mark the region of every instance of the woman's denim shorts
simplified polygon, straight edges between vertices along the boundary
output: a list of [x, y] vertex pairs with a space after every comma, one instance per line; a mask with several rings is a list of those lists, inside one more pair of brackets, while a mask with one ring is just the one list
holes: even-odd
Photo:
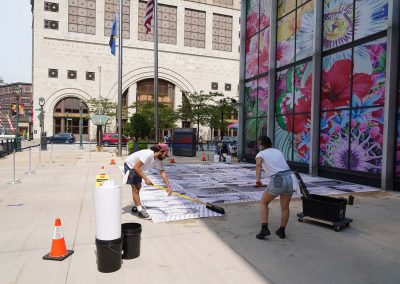
[[266, 192], [273, 196], [277, 196], [281, 194], [291, 194], [294, 192], [293, 187], [293, 183], [290, 170], [286, 171], [283, 171], [276, 174], [272, 175], [269, 183], [268, 186], [265, 191]]

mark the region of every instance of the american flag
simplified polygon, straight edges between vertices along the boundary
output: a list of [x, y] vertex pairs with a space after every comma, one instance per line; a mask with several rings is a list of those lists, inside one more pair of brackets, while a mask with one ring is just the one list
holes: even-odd
[[146, 14], [145, 18], [144, 25], [146, 29], [146, 34], [151, 31], [151, 21], [153, 17], [154, 0], [148, 0], [146, 10]]

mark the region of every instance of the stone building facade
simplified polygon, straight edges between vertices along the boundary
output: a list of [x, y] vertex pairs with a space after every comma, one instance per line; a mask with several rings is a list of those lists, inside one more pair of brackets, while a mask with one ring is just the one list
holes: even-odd
[[[39, 109], [38, 100], [42, 96], [46, 101], [45, 106], [44, 131], [49, 135], [59, 132], [76, 132], [79, 119], [79, 101], [102, 97], [117, 101], [117, 90], [118, 56], [110, 55], [109, 41], [113, 17], [117, 7], [118, 0], [63, 0], [41, 1], [32, 1], [33, 25], [33, 80], [34, 108]], [[240, 30], [240, 0], [160, 0], [159, 5], [159, 52], [158, 56], [159, 70], [159, 85], [164, 88], [164, 92], [169, 103], [176, 109], [182, 100], [182, 92], [209, 91], [218, 91], [229, 97], [237, 97], [239, 80]], [[127, 120], [132, 110], [126, 107], [139, 99], [139, 93], [146, 100], [146, 90], [150, 91], [154, 72], [153, 30], [147, 35], [143, 24], [146, 6], [146, 2], [137, 0], [123, 0], [123, 80], [123, 120]], [[83, 110], [84, 121], [84, 135], [94, 137], [96, 129], [89, 119], [86, 103]], [[210, 138], [210, 130], [202, 129], [201, 136]], [[39, 122], [35, 121], [34, 128], [38, 138], [40, 128]]]

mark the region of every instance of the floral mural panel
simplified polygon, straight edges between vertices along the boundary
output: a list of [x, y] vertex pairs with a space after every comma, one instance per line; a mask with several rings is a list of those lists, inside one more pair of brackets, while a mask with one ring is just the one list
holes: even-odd
[[258, 117], [257, 120], [257, 138], [261, 136], [267, 136], [267, 117]]
[[275, 0], [260, 0], [260, 30], [262, 30], [265, 28], [270, 26], [270, 18], [271, 6], [271, 2]]
[[311, 111], [312, 89], [312, 63], [308, 62], [295, 67], [294, 78], [295, 87], [294, 108], [294, 113], [303, 113]]
[[280, 18], [292, 11], [296, 8], [296, 0], [278, 0], [278, 18]]
[[324, 12], [323, 35], [323, 49], [327, 50], [331, 49], [335, 47], [341, 46], [352, 41], [353, 31], [353, 0], [324, 0]]
[[295, 47], [295, 12], [293, 12], [282, 19], [278, 21], [277, 26], [277, 49], [276, 53], [277, 67], [284, 66], [294, 61]]
[[302, 114], [298, 114], [294, 115], [293, 134], [293, 161], [301, 163], [309, 163], [309, 157], [310, 159], [309, 152], [310, 143], [311, 137], [310, 139], [311, 121], [311, 113], [304, 113]]
[[246, 40], [246, 59], [245, 63], [246, 63], [245, 77], [246, 79], [251, 78], [257, 75], [258, 75], [258, 63], [259, 57], [258, 59], [259, 41], [259, 33], [251, 38]]
[[268, 28], [260, 32], [259, 49], [259, 74], [265, 73], [265, 72], [269, 71], [269, 47], [270, 33], [270, 29]]
[[245, 125], [245, 155], [248, 156], [255, 156], [257, 152], [257, 119], [255, 118], [250, 118], [246, 120]]
[[386, 30], [388, 26], [388, 0], [356, 0], [355, 7], [355, 11], [354, 32], [354, 36], [355, 40]]
[[293, 67], [277, 73], [276, 89], [275, 100], [275, 114], [280, 115], [293, 112], [293, 107], [294, 85], [294, 69]]
[[383, 116], [384, 110], [382, 106], [378, 108], [360, 108], [351, 110], [351, 125], [350, 134], [351, 140], [349, 157], [348, 161], [350, 170], [362, 172], [367, 172], [373, 174], [381, 174], [382, 162], [383, 136], [383, 123], [384, 119]]
[[285, 115], [275, 115], [274, 143], [274, 147], [280, 150], [285, 154], [285, 160], [292, 161], [292, 140], [293, 120], [293, 115], [289, 114]]
[[246, 117], [256, 117], [257, 115], [257, 107], [258, 109], [257, 100], [257, 88], [258, 88], [257, 84], [257, 80], [254, 80], [249, 82], [245, 83], [244, 98], [244, 105], [245, 113]]
[[298, 7], [303, 4], [311, 0], [297, 0], [297, 5]]
[[324, 166], [344, 169], [348, 169], [349, 163], [349, 134], [350, 110], [337, 110], [335, 111], [322, 112], [320, 119], [320, 165]]
[[313, 53], [313, 46], [314, 38], [313, 40], [314, 32], [314, 4], [312, 0], [310, 2], [301, 7], [297, 10], [297, 14], [296, 37], [296, 60], [300, 60], [307, 57], [311, 56]]
[[246, 13], [247, 11], [246, 20], [246, 38], [249, 38], [256, 34], [260, 29], [259, 26], [259, 11], [260, 7], [259, 4], [259, 0], [247, 0], [246, 6]]
[[[348, 108], [350, 103], [352, 65], [351, 56], [351, 50], [347, 50], [323, 57], [321, 96], [321, 110], [328, 110], [342, 108]], [[361, 86], [362, 82], [355, 82], [356, 85], [353, 84], [353, 89]]]
[[269, 77], [267, 76], [259, 79], [258, 80], [258, 109], [257, 116], [266, 116], [268, 111], [268, 100], [269, 90], [268, 81]]
[[354, 62], [353, 81], [352, 104], [353, 107], [362, 107], [379, 105], [383, 105], [385, 96], [386, 64], [386, 59], [387, 39], [383, 38], [378, 40], [361, 45], [354, 48]]

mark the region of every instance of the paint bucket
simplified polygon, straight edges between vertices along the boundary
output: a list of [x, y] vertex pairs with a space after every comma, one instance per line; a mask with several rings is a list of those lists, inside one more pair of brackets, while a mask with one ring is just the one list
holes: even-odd
[[122, 247], [123, 239], [121, 238], [113, 240], [100, 240], [96, 238], [97, 258], [97, 266], [99, 272], [108, 273], [117, 271], [121, 268], [122, 260]]
[[219, 155], [214, 155], [214, 162], [219, 162]]
[[348, 200], [348, 205], [353, 205], [354, 203], [354, 196], [353, 195], [349, 195]]
[[229, 165], [232, 161], [231, 156], [227, 156], [225, 157], [226, 159], [226, 163], [229, 163]]
[[137, 223], [125, 223], [121, 225], [121, 227], [123, 240], [123, 244], [122, 247], [123, 253], [122, 258], [125, 259], [131, 259], [136, 258], [140, 256], [140, 244], [142, 228], [141, 224]]

